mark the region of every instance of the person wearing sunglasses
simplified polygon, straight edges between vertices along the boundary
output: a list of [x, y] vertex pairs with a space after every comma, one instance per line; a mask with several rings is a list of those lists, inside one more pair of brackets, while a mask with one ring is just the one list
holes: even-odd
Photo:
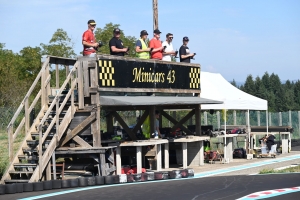
[[173, 34], [172, 33], [168, 33], [166, 36], [166, 41], [163, 42], [162, 45], [164, 48], [164, 50], [162, 60], [165, 61], [172, 61], [172, 56], [176, 56], [176, 53], [173, 48], [172, 42], [173, 38]]
[[188, 41], [189, 43], [189, 39], [186, 35], [184, 38], [183, 36], [183, 45], [180, 47], [179, 52], [180, 58], [180, 62], [183, 62], [190, 63], [191, 57], [192, 59], [195, 55], [195, 53], [190, 53], [190, 51], [188, 47], [187, 48]]
[[94, 57], [96, 54], [96, 48], [100, 45], [96, 42], [95, 38], [94, 33], [93, 33], [96, 26], [96, 24], [95, 20], [91, 20], [93, 19], [89, 20], [87, 24], [88, 24], [88, 30], [85, 31], [82, 36], [83, 52], [83, 56], [85, 56]]
[[113, 31], [113, 35], [114, 35], [110, 41], [109, 40], [110, 54], [113, 55], [120, 56], [124, 56], [125, 54], [126, 53], [127, 53], [129, 49], [128, 48], [124, 48], [123, 43], [123, 42], [120, 38], [121, 32], [119, 28], [115, 28]]

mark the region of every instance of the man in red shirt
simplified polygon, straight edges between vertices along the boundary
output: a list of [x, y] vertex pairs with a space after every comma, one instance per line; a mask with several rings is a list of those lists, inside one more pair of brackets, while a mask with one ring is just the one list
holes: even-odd
[[159, 40], [160, 38], [160, 34], [161, 32], [157, 29], [155, 29], [154, 32], [154, 38], [150, 40], [149, 44], [149, 48], [152, 48], [151, 55], [151, 59], [155, 59], [162, 60], [162, 55], [163, 49], [161, 41]]
[[86, 56], [93, 57], [96, 55], [96, 51], [95, 49], [100, 45], [95, 41], [95, 37], [93, 32], [96, 26], [96, 22], [93, 20], [89, 20], [88, 23], [88, 30], [84, 32], [82, 37], [83, 51], [83, 55]]

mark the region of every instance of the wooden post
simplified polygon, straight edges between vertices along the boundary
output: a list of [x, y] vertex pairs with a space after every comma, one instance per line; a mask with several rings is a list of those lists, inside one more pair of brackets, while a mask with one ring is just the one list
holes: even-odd
[[56, 180], [57, 179], [56, 174], [56, 164], [55, 151], [54, 151], [52, 155], [52, 161], [53, 175], [53, 180]]
[[78, 97], [79, 105], [79, 109], [83, 109], [84, 107], [84, 100], [83, 85], [83, 66], [82, 66], [84, 62], [81, 62], [78, 66], [77, 74], [78, 84]]
[[260, 126], [260, 111], [257, 111], [257, 125]]
[[204, 125], [208, 125], [207, 116], [207, 111], [204, 111]]
[[51, 162], [49, 161], [46, 167], [46, 180], [51, 180]]
[[201, 105], [199, 104], [200, 105], [196, 105], [195, 108], [195, 123], [196, 131], [195, 129], [196, 133], [196, 136], [201, 136]]
[[39, 131], [39, 144], [38, 148], [39, 160], [39, 179], [38, 177], [39, 181], [42, 177], [42, 171], [43, 173], [42, 168], [43, 153], [42, 140], [42, 125], [39, 125], [38, 129]]
[[236, 125], [237, 124], [236, 119], [236, 110], [234, 110], [233, 113], [233, 125]]
[[183, 169], [186, 169], [187, 167], [187, 142], [183, 142], [182, 144], [182, 148], [183, 162]]
[[162, 163], [161, 148], [161, 144], [157, 144], [156, 146], [157, 154], [157, 171], [161, 171], [162, 167]]
[[116, 149], [116, 163], [117, 175], [120, 175], [121, 173], [121, 148], [119, 145]]
[[[101, 143], [100, 126], [100, 95], [98, 91], [95, 93], [91, 94], [91, 103], [96, 109], [96, 119], [91, 125], [91, 129], [93, 136], [93, 147], [101, 147]], [[95, 60], [91, 61], [88, 61], [91, 63], [89, 63], [85, 61], [82, 63], [85, 65], [94, 66], [94, 68], [90, 68], [90, 77], [91, 87], [97, 87], [98, 85], [98, 68]], [[83, 67], [83, 69], [87, 69], [87, 67]]]
[[107, 128], [107, 132], [112, 133], [113, 131], [113, 116], [110, 114], [109, 113], [106, 117]]
[[158, 0], [153, 0], [153, 30], [158, 29]]
[[59, 86], [59, 68], [57, 63], [56, 66], [56, 89], [57, 89], [61, 88]]
[[165, 166], [165, 169], [168, 169], [169, 167], [169, 143], [165, 143], [164, 146], [164, 152], [165, 156], [164, 154], [165, 161], [164, 159]]
[[279, 126], [282, 126], [282, 112], [279, 112], [278, 114], [279, 122]]
[[137, 146], [136, 149], [136, 155], [137, 169], [137, 173], [142, 173], [142, 150], [141, 146]]

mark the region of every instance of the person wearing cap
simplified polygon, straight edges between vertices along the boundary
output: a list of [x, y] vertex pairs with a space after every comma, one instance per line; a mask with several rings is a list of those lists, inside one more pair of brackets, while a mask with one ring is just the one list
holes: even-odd
[[148, 34], [146, 30], [142, 30], [140, 34], [140, 39], [136, 41], [136, 56], [141, 59], [149, 59], [150, 57], [149, 53], [151, 49], [149, 48], [148, 47], [147, 42], [146, 44], [146, 40], [148, 36]]
[[172, 33], [168, 33], [166, 36], [166, 42], [165, 40], [162, 44], [163, 47], [166, 47], [163, 53], [163, 57], [162, 58], [163, 61], [172, 61], [172, 57], [170, 56], [176, 56], [176, 54], [173, 48], [172, 42], [173, 38], [173, 34]]
[[154, 35], [153, 39], [151, 39], [149, 43], [149, 47], [152, 49], [151, 54], [151, 59], [156, 59], [161, 60], [162, 58], [163, 47], [161, 41], [159, 40], [160, 38], [160, 34], [161, 32], [157, 29], [154, 30]]
[[93, 32], [96, 26], [96, 24], [95, 20], [89, 20], [87, 24], [88, 24], [88, 30], [85, 31], [82, 36], [83, 51], [83, 55], [92, 57], [96, 55], [96, 49], [99, 45], [96, 41], [95, 37]]
[[180, 58], [180, 62], [183, 62], [190, 63], [191, 58], [195, 55], [194, 53], [190, 53], [190, 51], [188, 47], [187, 48], [188, 41], [189, 43], [189, 38], [185, 36], [184, 38], [183, 36], [183, 45], [180, 47], [179, 52]]
[[124, 48], [123, 45], [123, 43], [121, 39], [120, 40], [120, 36], [121, 32], [119, 28], [115, 28], [113, 31], [114, 36], [113, 37], [109, 42], [110, 52], [111, 55], [122, 56], [126, 55], [125, 54], [128, 50], [128, 48]]

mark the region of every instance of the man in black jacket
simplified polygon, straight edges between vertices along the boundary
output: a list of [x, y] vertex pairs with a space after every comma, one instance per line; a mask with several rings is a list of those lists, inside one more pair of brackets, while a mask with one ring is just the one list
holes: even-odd
[[274, 145], [275, 143], [274, 139], [275, 141], [276, 137], [273, 135], [271, 134], [267, 136], [266, 137], [267, 140], [266, 143], [269, 150], [270, 152], [271, 150], [272, 145]]

